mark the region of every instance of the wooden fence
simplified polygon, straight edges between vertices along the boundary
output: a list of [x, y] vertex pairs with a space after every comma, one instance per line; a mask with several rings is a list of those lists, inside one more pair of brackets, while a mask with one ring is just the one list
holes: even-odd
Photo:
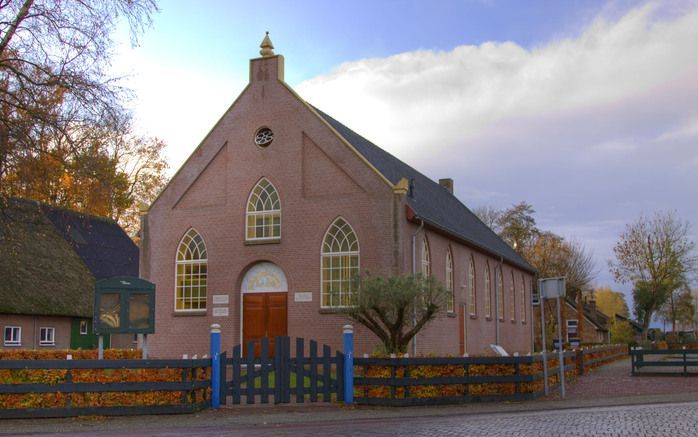
[[189, 413], [200, 410], [210, 405], [210, 359], [194, 359], [190, 360], [0, 360], [0, 418], [61, 417], [92, 415], [117, 415]]
[[[468, 402], [534, 399], [544, 395], [544, 377], [542, 355], [513, 357], [385, 358], [354, 358], [354, 401], [360, 404], [402, 406], [464, 403]], [[608, 346], [564, 353], [566, 378], [572, 378], [590, 369], [627, 356], [627, 346]], [[548, 376], [550, 386], [558, 385], [560, 372], [557, 352], [548, 356]]]
[[[225, 404], [229, 395], [233, 404], [241, 404], [244, 397], [245, 404], [268, 403], [271, 396], [275, 404], [290, 403], [292, 398], [297, 403], [323, 401], [321, 402], [343, 401], [343, 372], [344, 354], [338, 351], [333, 355], [330, 347], [324, 344], [319, 355], [318, 350], [318, 343], [312, 339], [308, 343], [308, 352], [305, 351], [305, 341], [302, 337], [295, 340], [295, 353], [292, 354], [290, 337], [276, 337], [274, 343], [274, 353], [271, 357], [269, 338], [263, 337], [259, 346], [260, 355], [255, 357], [255, 341], [249, 342], [243, 357], [241, 345], [236, 345], [232, 351], [232, 357], [228, 358], [226, 353], [221, 355], [220, 379], [221, 383], [220, 400]], [[228, 380], [228, 367], [232, 372]]]
[[631, 359], [631, 370], [633, 375], [641, 374], [640, 371], [643, 368], [656, 368], [656, 370], [662, 369], [661, 374], [681, 374], [684, 376], [698, 374], [695, 372], [690, 372], [689, 369], [698, 368], [698, 350], [684, 349], [670, 349], [652, 350], [636, 348], [630, 351]]

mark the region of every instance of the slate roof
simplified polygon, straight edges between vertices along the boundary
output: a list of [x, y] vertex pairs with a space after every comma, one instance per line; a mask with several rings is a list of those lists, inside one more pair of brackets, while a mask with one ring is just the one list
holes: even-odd
[[0, 257], [0, 314], [54, 315], [86, 317], [92, 317], [93, 294], [95, 279], [118, 275], [127, 276], [138, 276], [138, 248], [114, 221], [59, 208], [51, 207], [37, 202], [14, 198], [0, 198], [0, 246], [2, 250]]
[[339, 122], [319, 109], [313, 107], [324, 120], [328, 123], [387, 179], [394, 184], [404, 177], [411, 181], [411, 192], [406, 201], [417, 215], [427, 223], [470, 244], [494, 255], [501, 257], [510, 263], [530, 272], [535, 271], [526, 261], [452, 194], [448, 190]]

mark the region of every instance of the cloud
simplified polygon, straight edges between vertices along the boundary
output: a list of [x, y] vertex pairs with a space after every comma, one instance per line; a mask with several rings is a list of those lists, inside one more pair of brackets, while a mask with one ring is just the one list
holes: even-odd
[[[552, 41], [529, 50], [512, 42], [487, 42], [477, 46], [463, 45], [448, 51], [423, 50], [341, 64], [330, 73], [301, 83], [296, 88], [301, 96], [432, 178], [454, 177], [457, 195], [469, 206], [490, 205], [504, 207], [525, 199], [537, 208], [539, 221], [548, 224], [548, 228], [586, 244], [599, 257], [607, 257], [622, 224], [633, 221], [643, 212], [674, 208], [683, 219], [698, 219], [698, 67], [698, 9], [693, 2], [671, 9], [664, 3], [651, 3], [616, 16], [600, 15], [576, 37]], [[602, 267], [599, 281], [611, 284], [610, 276]], [[604, 267], [606, 260], [599, 258], [598, 265]]]

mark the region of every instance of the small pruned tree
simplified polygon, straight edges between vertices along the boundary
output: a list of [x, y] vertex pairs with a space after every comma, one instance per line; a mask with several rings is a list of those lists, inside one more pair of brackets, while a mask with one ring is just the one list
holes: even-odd
[[446, 306], [448, 291], [431, 277], [425, 278], [421, 274], [384, 277], [367, 274], [357, 279], [358, 291], [352, 297], [351, 305], [342, 311], [354, 321], [366, 327], [378, 337], [387, 353], [405, 353], [412, 338], [440, 314]]

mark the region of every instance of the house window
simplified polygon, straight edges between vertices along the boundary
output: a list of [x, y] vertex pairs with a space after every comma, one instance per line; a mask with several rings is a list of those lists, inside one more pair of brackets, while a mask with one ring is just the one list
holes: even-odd
[[176, 288], [175, 311], [200, 311], [206, 309], [207, 293], [207, 253], [205, 244], [203, 239], [197, 231], [192, 228], [184, 235], [179, 245], [176, 262]]
[[522, 323], [526, 323], [527, 321], [527, 305], [526, 294], [525, 279], [523, 273], [521, 277], [520, 302], [521, 300], [521, 319]]
[[351, 226], [341, 216], [331, 224], [324, 237], [321, 252], [321, 306], [327, 308], [350, 306], [354, 291], [354, 279], [359, 273], [359, 244], [356, 234]]
[[21, 327], [15, 326], [5, 326], [4, 339], [4, 346], [21, 346]]
[[250, 195], [247, 203], [246, 222], [246, 241], [277, 240], [281, 237], [281, 216], [280, 201], [278, 193], [276, 189], [268, 179], [262, 178], [253, 189]]
[[514, 274], [515, 273], [511, 272], [510, 295], [510, 318], [513, 323], [516, 319], [516, 315], [515, 294], [515, 283]]
[[496, 276], [495, 281], [497, 304], [497, 317], [500, 321], [504, 321], [504, 311], [503, 288], [503, 278], [501, 266], [496, 269], [495, 274]]
[[51, 346], [55, 345], [55, 328], [51, 327], [40, 327], [40, 337], [39, 346]]
[[489, 263], [487, 262], [485, 265], [484, 277], [485, 291], [485, 313], [487, 318], [492, 318], [492, 304], [491, 299], [492, 301], [491, 283]]
[[447, 312], [454, 312], [455, 303], [455, 299], [453, 283], [454, 283], [453, 272], [453, 262], [452, 253], [450, 248], [448, 248], [446, 256], [446, 279], [447, 301]]
[[577, 337], [578, 320], [574, 319], [568, 319], [570, 320], [566, 320], [566, 326], [567, 340], [565, 340], [569, 343], [571, 338], [572, 339], [576, 339]]
[[423, 240], [421, 263], [421, 272], [424, 277], [427, 278], [431, 276], [431, 272], [430, 253], [428, 241], [427, 241], [426, 236]]
[[80, 335], [87, 335], [88, 331], [88, 321], [86, 320], [81, 320], [80, 323], [79, 327], [79, 331]]
[[468, 276], [469, 302], [469, 311], [471, 316], [476, 316], [477, 312], [476, 292], [475, 285], [475, 266], [473, 257], [471, 254], [469, 263]]

